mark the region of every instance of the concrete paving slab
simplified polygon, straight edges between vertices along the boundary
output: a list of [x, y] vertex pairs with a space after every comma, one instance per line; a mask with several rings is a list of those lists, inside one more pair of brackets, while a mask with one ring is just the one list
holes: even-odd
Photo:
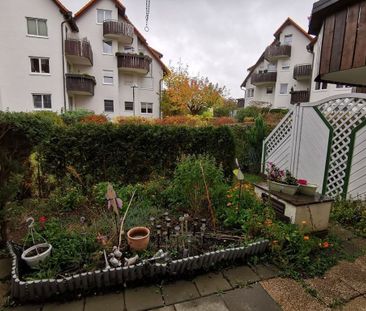
[[232, 288], [228, 282], [223, 276], [222, 273], [207, 273], [209, 274], [202, 275], [197, 277], [193, 280], [196, 285], [201, 296], [205, 296], [223, 291], [228, 290]]
[[259, 275], [262, 280], [268, 279], [270, 278], [277, 277], [280, 273], [279, 269], [273, 265], [265, 264], [261, 264], [253, 267], [254, 271]]
[[366, 311], [366, 298], [361, 296], [361, 297], [356, 298], [349, 302], [337, 309], [337, 310], [344, 311]]
[[222, 297], [230, 311], [280, 311], [281, 309], [278, 305], [268, 294], [262, 287], [259, 283], [255, 284], [255, 285], [245, 288], [238, 289], [224, 293]]
[[0, 308], [1, 311], [32, 311], [39, 311], [41, 310], [41, 306], [39, 305], [26, 305], [24, 306], [20, 306], [12, 308], [2, 309]]
[[330, 269], [329, 274], [333, 276], [338, 277], [348, 285], [361, 294], [366, 294], [366, 270], [362, 268], [362, 266], [357, 264], [356, 262], [352, 263], [353, 262], [343, 261]]
[[349, 240], [353, 238], [354, 236], [354, 235], [351, 231], [346, 229], [340, 225], [336, 223], [332, 223], [329, 227], [329, 234], [337, 236], [340, 239], [344, 241], [345, 240]]
[[215, 296], [211, 296], [209, 297], [202, 298], [179, 304], [176, 304], [175, 307], [176, 311], [229, 311], [221, 297]]
[[119, 293], [121, 294], [110, 294], [91, 297], [87, 297], [85, 303], [85, 311], [99, 311], [107, 308], [108, 310], [109, 311], [122, 311], [124, 308], [124, 302], [123, 293]]
[[332, 275], [327, 274], [322, 278], [318, 278], [310, 279], [305, 281], [309, 286], [315, 290], [319, 296], [319, 298], [329, 306], [333, 305], [339, 302], [346, 302], [358, 296], [360, 294], [349, 286], [339, 278]]
[[150, 310], [153, 311], [176, 311], [174, 307], [174, 305], [170, 305], [172, 306], [168, 306], [161, 308]]
[[256, 282], [260, 280], [260, 278], [250, 267], [246, 266], [241, 266], [239, 267], [238, 267], [226, 270], [223, 271], [224, 276], [227, 278], [233, 287], [241, 286], [245, 286], [248, 284]]
[[197, 298], [200, 296], [198, 292], [194, 283], [187, 281], [176, 281], [178, 282], [167, 284], [168, 285], [163, 285], [163, 295], [165, 302], [166, 305], [174, 304], [177, 303], [192, 299]]
[[5, 304], [6, 303], [7, 297], [9, 293], [10, 288], [8, 283], [0, 283], [0, 309], [1, 311], [1, 306]]
[[[77, 300], [79, 301], [75, 301], [68, 303], [60, 304], [54, 303], [50, 304], [46, 304], [43, 308], [42, 311], [83, 311], [84, 307], [84, 300]], [[106, 306], [103, 307], [106, 308]]]
[[11, 268], [12, 260], [9, 258], [3, 258], [5, 259], [0, 259], [0, 280], [10, 277], [11, 272]]
[[359, 256], [363, 255], [366, 251], [366, 240], [364, 239], [358, 238], [354, 238], [352, 239], [347, 241], [343, 241], [341, 245], [341, 247], [344, 253], [349, 256]]
[[131, 288], [125, 290], [125, 302], [127, 310], [132, 311], [137, 311], [151, 309], [160, 307], [164, 306], [164, 303], [159, 287], [155, 286], [151, 286], [147, 287], [143, 287]]
[[276, 278], [260, 282], [263, 287], [274, 300], [281, 306], [284, 311], [304, 310], [311, 311], [330, 311], [330, 309], [319, 302], [316, 298], [305, 292], [304, 288], [294, 280], [286, 278]]

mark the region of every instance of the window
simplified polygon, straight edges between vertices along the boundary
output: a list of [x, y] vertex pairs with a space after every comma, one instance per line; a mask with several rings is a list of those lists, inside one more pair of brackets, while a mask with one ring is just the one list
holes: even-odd
[[50, 109], [52, 108], [51, 99], [51, 95], [49, 94], [32, 94], [34, 107], [36, 109]]
[[112, 18], [112, 12], [111, 10], [107, 10], [97, 9], [97, 22], [98, 24], [102, 24], [105, 20], [111, 20]]
[[273, 63], [269, 64], [268, 65], [268, 72], [276, 72], [276, 68], [277, 68], [276, 64], [271, 64]]
[[288, 94], [288, 84], [280, 84], [280, 94], [283, 95]]
[[321, 90], [327, 89], [327, 83], [323, 82], [316, 82], [315, 85], [315, 90], [318, 90], [323, 89]]
[[114, 77], [113, 72], [112, 70], [103, 70], [103, 84], [112, 85], [113, 85], [114, 81]]
[[149, 113], [149, 114], [153, 113], [153, 104], [151, 103], [143, 103], [142, 101], [141, 106], [141, 113]]
[[289, 35], [285, 35], [284, 38], [284, 45], [291, 45], [292, 43], [292, 36], [293, 38], [292, 34], [287, 34]]
[[283, 69], [281, 70], [290, 70], [290, 63], [289, 62], [285, 62], [283, 63], [281, 68]]
[[106, 54], [112, 54], [113, 52], [113, 50], [112, 41], [103, 41], [103, 53]]
[[27, 17], [27, 34], [29, 35], [47, 37], [48, 35], [47, 25], [47, 21], [46, 19], [32, 18]]
[[273, 92], [273, 87], [267, 87], [266, 90], [266, 94], [272, 94]]
[[248, 98], [254, 97], [254, 88], [250, 88], [252, 89], [247, 89], [246, 93]]
[[30, 56], [31, 72], [34, 73], [50, 73], [49, 58], [31, 57]]
[[133, 108], [134, 104], [135, 103], [131, 102], [126, 101], [125, 104], [125, 111], [132, 111], [134, 110]]
[[104, 111], [107, 112], [114, 112], [114, 104], [113, 100], [104, 100]]
[[343, 88], [346, 86], [342, 84], [338, 84], [337, 83], [336, 88]]

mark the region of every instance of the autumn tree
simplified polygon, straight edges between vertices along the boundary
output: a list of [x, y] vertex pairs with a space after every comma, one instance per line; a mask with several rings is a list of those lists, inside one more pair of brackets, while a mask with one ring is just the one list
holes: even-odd
[[225, 97], [226, 93], [227, 93], [225, 87], [221, 87], [217, 84], [212, 83], [205, 77], [191, 77], [188, 72], [188, 67], [183, 67], [180, 63], [177, 67], [171, 68], [171, 73], [164, 78], [165, 86], [165, 90], [163, 91], [162, 104], [163, 115], [183, 115], [187, 114], [196, 115], [203, 113], [206, 109], [224, 106], [227, 101]]

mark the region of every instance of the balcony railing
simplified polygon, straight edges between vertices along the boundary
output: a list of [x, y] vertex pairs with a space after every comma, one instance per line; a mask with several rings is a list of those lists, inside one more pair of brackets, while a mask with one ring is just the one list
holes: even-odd
[[88, 95], [93, 96], [94, 94], [94, 87], [96, 84], [95, 78], [92, 76], [87, 75], [83, 74], [66, 74], [66, 87], [68, 94], [73, 95]]
[[111, 20], [107, 20], [103, 22], [103, 33], [104, 37], [111, 39], [114, 39], [122, 43], [129, 44], [131, 44], [133, 40], [134, 28], [131, 24], [128, 23], [123, 21]]
[[277, 78], [277, 72], [265, 72], [263, 73], [254, 73], [251, 78], [251, 84], [256, 85], [274, 84], [276, 82]]
[[282, 58], [287, 58], [291, 57], [291, 46], [289, 45], [271, 45], [266, 48], [264, 58], [265, 56], [265, 59], [271, 62]]
[[118, 67], [121, 71], [132, 72], [146, 75], [150, 70], [150, 64], [152, 60], [149, 56], [136, 54], [122, 53], [118, 53], [116, 54], [117, 58], [117, 61]]
[[302, 103], [309, 102], [310, 98], [310, 91], [306, 90], [304, 91], [295, 91], [291, 92], [291, 104]]
[[86, 65], [92, 66], [93, 64], [93, 54], [90, 42], [86, 40], [69, 39], [65, 39], [65, 55], [68, 61], [73, 64]]
[[293, 78], [296, 80], [301, 80], [310, 79], [312, 74], [312, 65], [308, 64], [304, 64], [306, 65], [297, 65], [294, 67]]

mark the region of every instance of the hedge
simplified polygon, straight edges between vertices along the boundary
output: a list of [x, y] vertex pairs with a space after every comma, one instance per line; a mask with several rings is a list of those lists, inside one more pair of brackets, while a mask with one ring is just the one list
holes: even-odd
[[235, 144], [233, 136], [228, 127], [204, 127], [196, 128], [181, 126], [129, 125], [118, 125], [110, 124], [78, 124], [74, 126], [60, 127], [49, 136], [51, 137], [43, 143], [42, 152], [44, 169], [49, 173], [53, 173], [60, 178], [66, 174], [68, 166], [72, 166], [82, 177], [90, 179], [96, 182], [108, 180], [118, 182], [133, 183], [147, 180], [153, 174], [171, 174], [181, 156], [191, 154], [208, 154], [213, 156], [218, 163], [222, 165], [226, 176], [230, 176], [233, 167], [235, 155]]

